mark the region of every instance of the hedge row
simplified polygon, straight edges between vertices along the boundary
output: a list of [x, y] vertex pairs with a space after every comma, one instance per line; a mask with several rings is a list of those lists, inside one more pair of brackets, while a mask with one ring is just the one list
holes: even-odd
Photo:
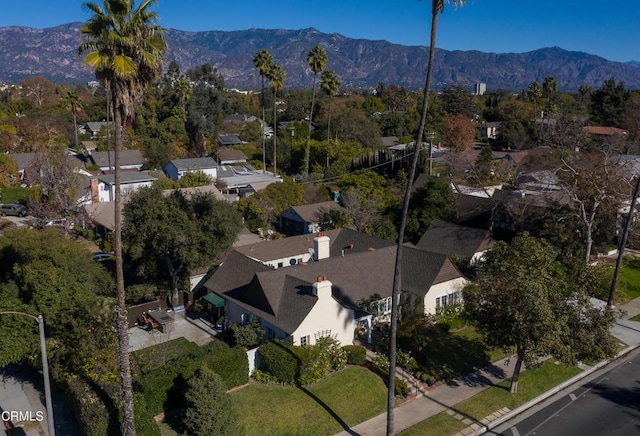
[[176, 409], [182, 407], [183, 392], [186, 382], [200, 366], [205, 365], [219, 374], [227, 389], [244, 384], [248, 382], [248, 361], [246, 353], [243, 348], [237, 347], [231, 348], [223, 342], [214, 341], [190, 354], [181, 357], [172, 361], [170, 365], [163, 366], [138, 377], [136, 381], [136, 388], [143, 394], [147, 404], [148, 411], [153, 414]]
[[339, 343], [334, 339], [328, 337], [319, 339], [315, 346], [295, 346], [284, 340], [273, 340], [261, 346], [258, 350], [260, 365], [259, 371], [274, 377], [279, 383], [303, 385], [319, 382], [333, 370], [337, 370], [348, 364], [362, 365], [366, 357], [366, 350], [359, 346], [350, 346], [340, 347]]
[[[121, 420], [122, 416], [119, 406], [119, 386], [115, 384], [101, 385], [76, 377], [71, 377], [66, 381], [67, 393], [71, 407], [83, 436], [101, 436], [113, 434], [121, 434]], [[135, 423], [138, 434], [152, 436], [161, 436], [159, 427], [148, 412], [141, 394], [137, 393], [134, 396], [134, 403]]]

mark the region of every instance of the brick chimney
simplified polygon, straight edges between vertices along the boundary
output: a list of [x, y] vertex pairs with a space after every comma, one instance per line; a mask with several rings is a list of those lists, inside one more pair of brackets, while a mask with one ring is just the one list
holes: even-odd
[[319, 232], [314, 239], [314, 260], [318, 260], [325, 259], [330, 257], [330, 238], [323, 232]]
[[319, 299], [328, 298], [332, 296], [332, 283], [328, 280], [326, 276], [318, 276], [315, 283], [312, 285], [313, 291], [313, 295]]
[[100, 201], [99, 196], [99, 182], [97, 178], [90, 179], [91, 199], [93, 203], [98, 202]]

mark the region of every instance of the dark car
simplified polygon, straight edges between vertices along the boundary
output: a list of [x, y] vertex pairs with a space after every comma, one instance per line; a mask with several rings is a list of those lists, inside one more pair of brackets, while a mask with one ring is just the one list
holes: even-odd
[[18, 204], [0, 204], [0, 216], [16, 216], [23, 217], [27, 215], [27, 209], [25, 206]]
[[98, 261], [96, 262], [101, 262], [105, 260], [113, 258], [115, 256], [111, 253], [101, 252], [96, 252], [94, 253], [93, 254], [93, 260]]

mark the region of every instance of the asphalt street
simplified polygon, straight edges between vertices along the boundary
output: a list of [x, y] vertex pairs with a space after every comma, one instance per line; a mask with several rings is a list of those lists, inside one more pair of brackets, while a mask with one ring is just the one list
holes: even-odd
[[488, 433], [508, 436], [545, 435], [613, 435], [625, 436], [640, 433], [640, 350], [636, 350], [626, 357], [608, 366], [559, 393], [544, 403], [533, 408], [529, 412], [519, 416]]

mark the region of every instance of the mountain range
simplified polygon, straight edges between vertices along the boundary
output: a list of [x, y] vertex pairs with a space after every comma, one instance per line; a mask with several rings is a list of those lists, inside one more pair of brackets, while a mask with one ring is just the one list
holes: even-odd
[[[213, 31], [191, 32], [167, 29], [168, 52], [165, 61], [176, 61], [183, 71], [208, 62], [216, 67], [225, 79], [225, 86], [243, 89], [258, 89], [261, 80], [251, 61], [258, 50], [267, 49], [278, 63], [284, 66], [287, 76], [285, 83], [286, 88], [310, 87], [312, 74], [306, 62], [306, 54], [316, 43], [326, 48], [328, 56], [327, 67], [336, 71], [341, 79], [343, 89], [374, 86], [381, 82], [417, 90], [423, 86], [428, 57], [428, 47], [400, 45], [381, 40], [351, 39], [336, 33], [330, 34], [322, 33], [313, 28], [299, 30], [253, 29], [238, 31]], [[487, 89], [523, 90], [533, 81], [542, 82], [545, 77], [553, 75], [562, 91], [576, 91], [582, 83], [599, 89], [605, 80], [612, 78], [623, 83], [627, 89], [640, 89], [640, 62], [623, 63], [610, 61], [595, 55], [552, 47], [523, 53], [488, 53], [477, 51], [458, 51], [436, 50], [433, 84], [436, 89], [451, 85], [471, 86], [478, 82], [487, 83]], [[56, 83], [81, 83], [93, 80], [93, 72], [82, 63], [82, 58], [76, 53], [80, 43], [79, 22], [43, 29], [13, 26], [0, 28], [0, 82], [16, 83], [29, 76], [40, 75]]]

